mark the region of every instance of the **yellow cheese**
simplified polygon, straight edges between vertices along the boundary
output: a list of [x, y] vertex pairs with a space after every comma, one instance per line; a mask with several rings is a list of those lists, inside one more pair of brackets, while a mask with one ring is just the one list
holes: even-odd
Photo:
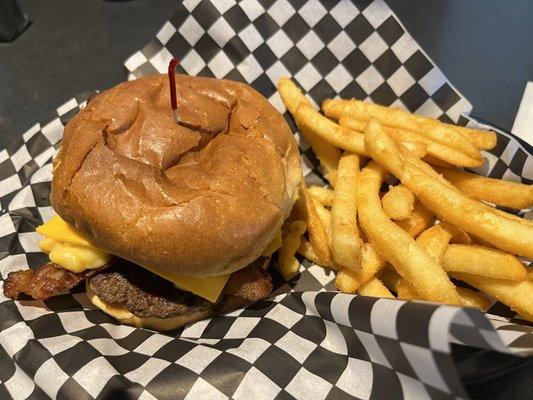
[[38, 244], [42, 251], [48, 254], [51, 261], [72, 272], [79, 273], [87, 269], [93, 269], [101, 267], [111, 260], [112, 255], [103, 251], [58, 240], [47, 237]]
[[[78, 273], [88, 269], [98, 268], [106, 264], [111, 259], [112, 255], [99, 249], [81, 232], [56, 215], [51, 220], [37, 228], [37, 232], [46, 237], [39, 244], [42, 251], [48, 253], [51, 261], [68, 270]], [[172, 282], [177, 287], [183, 290], [189, 291], [212, 302], [216, 302], [229, 278], [229, 274], [217, 276], [199, 277], [188, 277], [168, 272], [163, 274], [147, 268], [152, 272]]]
[[173, 282], [176, 287], [183, 290], [191, 292], [212, 302], [216, 302], [220, 294], [228, 281], [230, 274], [223, 275], [202, 277], [190, 277], [175, 275], [171, 275], [167, 277], [160, 275], [164, 278]]
[[164, 272], [156, 271], [148, 267], [144, 267], [151, 272], [171, 282], [179, 289], [191, 292], [212, 302], [216, 302], [220, 294], [228, 281], [230, 274], [201, 277], [194, 277], [184, 276], [170, 272]]
[[86, 235], [73, 226], [64, 221], [59, 215], [56, 215], [46, 223], [36, 228], [36, 231], [43, 236], [60, 241], [97, 249], [91, 242]]

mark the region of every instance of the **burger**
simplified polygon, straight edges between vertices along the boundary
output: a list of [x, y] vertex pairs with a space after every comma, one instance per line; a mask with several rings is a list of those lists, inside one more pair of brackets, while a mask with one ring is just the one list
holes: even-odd
[[50, 200], [57, 215], [36, 230], [44, 238], [39, 244], [42, 251], [48, 254], [50, 262], [35, 269], [11, 272], [3, 284], [6, 297], [44, 299], [64, 292], [85, 281], [87, 295], [93, 304], [122, 323], [159, 330], [171, 330], [186, 324], [234, 309], [267, 297], [273, 288], [267, 269], [271, 256], [281, 244], [281, 228], [297, 199], [302, 177], [298, 147], [285, 120], [265, 98], [246, 84], [226, 80], [176, 75], [178, 119], [174, 120], [168, 96], [168, 76], [154, 75], [119, 85], [97, 95], [67, 124], [59, 152], [54, 160]]

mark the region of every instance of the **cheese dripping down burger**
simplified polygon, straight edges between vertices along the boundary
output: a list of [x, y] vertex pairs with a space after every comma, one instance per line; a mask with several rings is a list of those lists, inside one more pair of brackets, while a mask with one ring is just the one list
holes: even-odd
[[176, 75], [179, 123], [174, 122], [169, 102], [167, 76], [156, 75], [121, 84], [96, 96], [66, 126], [60, 150], [53, 163], [51, 203], [57, 215], [36, 230], [45, 237], [40, 243], [41, 250], [49, 254], [50, 262], [36, 269], [11, 272], [4, 283], [4, 295], [15, 299], [21, 296], [43, 300], [71, 288], [85, 279], [87, 295], [96, 306], [123, 323], [160, 330], [169, 330], [267, 297], [272, 289], [271, 279], [266, 270], [272, 253], [281, 245], [281, 225], [288, 217], [297, 198], [302, 175], [297, 145], [285, 120], [267, 100], [246, 84], [231, 81]]

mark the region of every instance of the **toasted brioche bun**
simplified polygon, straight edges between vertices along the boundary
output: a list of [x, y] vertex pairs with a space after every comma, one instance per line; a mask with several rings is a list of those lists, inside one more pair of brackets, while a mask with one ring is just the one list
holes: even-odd
[[[66, 126], [60, 151], [55, 160], [51, 194], [51, 205], [61, 217], [88, 235], [98, 247], [158, 273], [171, 273], [189, 276], [206, 276], [230, 273], [246, 266], [259, 257], [274, 237], [294, 205], [302, 178], [298, 148], [289, 128], [281, 114], [262, 96], [246, 84], [224, 80], [176, 75], [180, 125], [173, 122], [169, 99], [168, 77], [161, 75], [154, 75], [119, 85], [98, 95]], [[110, 309], [125, 320], [133, 317]]]
[[181, 327], [210, 317], [216, 314], [221, 314], [232, 310], [242, 306], [250, 302], [244, 299], [236, 297], [228, 297], [221, 309], [215, 312], [211, 309], [189, 313], [169, 318], [146, 317], [142, 318], [134, 315], [124, 307], [117, 306], [106, 303], [99, 298], [94, 292], [91, 287], [89, 280], [86, 280], [86, 293], [89, 300], [98, 308], [121, 323], [139, 328], [145, 328], [160, 331], [170, 331]]

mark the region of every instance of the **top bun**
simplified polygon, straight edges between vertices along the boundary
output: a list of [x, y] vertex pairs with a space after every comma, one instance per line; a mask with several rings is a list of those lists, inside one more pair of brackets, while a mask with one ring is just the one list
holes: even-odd
[[154, 75], [124, 83], [95, 96], [66, 126], [61, 147], [54, 163], [51, 197], [52, 206], [61, 217], [91, 237], [96, 245], [109, 252], [156, 272], [171, 272], [187, 276], [204, 276], [230, 273], [246, 266], [259, 257], [288, 216], [295, 201], [302, 178], [298, 148], [290, 129], [281, 114], [262, 96], [246, 84], [224, 80], [176, 75], [180, 124], [174, 123], [169, 100], [168, 78], [164, 75]]

